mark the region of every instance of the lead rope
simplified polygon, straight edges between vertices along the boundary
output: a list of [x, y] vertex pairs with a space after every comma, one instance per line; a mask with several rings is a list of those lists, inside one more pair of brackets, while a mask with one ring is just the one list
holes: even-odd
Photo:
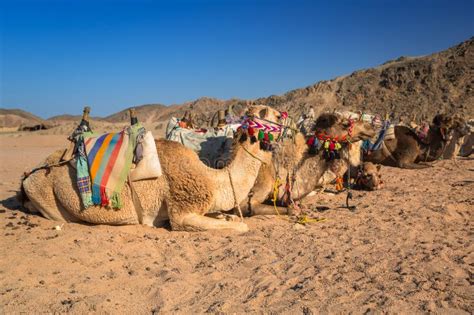
[[231, 169], [227, 168], [229, 178], [232, 190], [234, 201], [234, 208], [235, 206], [238, 210], [241, 221], [242, 222], [244, 222], [243, 215], [239, 204], [237, 201], [237, 199], [233, 182], [230, 170]]
[[346, 200], [346, 205], [347, 209], [351, 211], [355, 210], [356, 206], [350, 206], [349, 203], [349, 199], [350, 201], [353, 197], [351, 189], [351, 181], [350, 172], [351, 168], [350, 157], [350, 151], [352, 144], [351, 140], [352, 134], [353, 123], [351, 119], [351, 124], [348, 131], [348, 135], [347, 139], [348, 145], [348, 163], [347, 161], [348, 167], [348, 188]]

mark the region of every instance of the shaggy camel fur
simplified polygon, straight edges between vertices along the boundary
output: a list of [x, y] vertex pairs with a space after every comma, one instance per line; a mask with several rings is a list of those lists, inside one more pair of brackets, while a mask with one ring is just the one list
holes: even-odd
[[365, 157], [365, 159], [375, 163], [403, 168], [419, 169], [429, 167], [429, 165], [416, 163], [423, 162], [430, 162], [439, 159], [443, 154], [446, 148], [446, 144], [449, 139], [450, 132], [454, 130], [464, 134], [463, 129], [454, 119], [443, 114], [437, 114], [434, 118], [429, 130], [426, 142], [422, 142], [418, 137], [413, 130], [405, 126], [395, 126], [395, 138], [383, 141], [382, 150], [375, 151]]
[[[274, 214], [274, 209], [261, 204], [266, 200], [273, 191], [277, 176], [282, 182], [278, 189], [278, 195], [281, 196], [285, 193], [285, 182], [288, 175], [294, 177], [294, 182], [291, 194], [293, 200], [301, 199], [316, 188], [332, 180], [331, 176], [324, 176], [327, 172], [332, 162], [326, 162], [321, 156], [321, 154], [314, 155], [308, 154], [308, 147], [304, 135], [299, 133], [294, 136], [294, 139], [285, 139], [279, 145], [273, 157], [273, 165], [262, 167], [257, 178], [256, 183], [248, 200], [240, 206], [252, 215], [263, 214]], [[346, 121], [342, 120], [332, 114], [326, 115], [322, 115], [316, 123], [317, 127], [319, 122], [320, 129], [333, 136], [340, 136], [347, 135], [347, 129], [349, 126]], [[370, 125], [361, 121], [356, 121], [353, 126], [352, 139], [356, 141], [373, 137], [375, 132]], [[349, 156], [347, 152], [348, 148], [347, 145], [342, 151], [342, 163], [347, 165]], [[360, 158], [351, 156], [351, 164], [360, 162]], [[345, 170], [343, 170], [340, 176], [344, 174]]]
[[[196, 231], [218, 229], [232, 229], [243, 233], [249, 229], [245, 223], [213, 219], [204, 215], [211, 212], [232, 210], [236, 202], [241, 203], [247, 196], [254, 183], [262, 163], [271, 163], [271, 153], [260, 150], [258, 143], [252, 144], [248, 141], [235, 144], [232, 162], [225, 169], [217, 170], [205, 166], [199, 159], [196, 153], [178, 143], [164, 140], [157, 140], [156, 145], [164, 175], [156, 179], [138, 181], [133, 183], [142, 211], [134, 203], [130, 189], [124, 188], [121, 195], [124, 205], [122, 209], [117, 210], [96, 206], [83, 210], [75, 182], [75, 171], [69, 164], [45, 170], [40, 170], [32, 174], [23, 181], [23, 188], [30, 201], [29, 208], [35, 208], [47, 218], [60, 221], [117, 225], [142, 223], [151, 226], [160, 226], [165, 220], [169, 219], [173, 230]], [[47, 162], [57, 162], [62, 152], [57, 152], [48, 158]]]

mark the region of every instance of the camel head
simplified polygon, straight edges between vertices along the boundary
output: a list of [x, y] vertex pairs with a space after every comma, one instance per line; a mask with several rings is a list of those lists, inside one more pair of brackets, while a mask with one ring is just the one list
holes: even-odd
[[357, 176], [356, 183], [359, 189], [367, 190], [371, 191], [381, 189], [384, 184], [382, 180], [380, 171], [381, 169], [381, 165], [376, 165], [370, 162], [365, 162], [362, 167]]
[[371, 124], [367, 123], [362, 120], [354, 120], [343, 118], [342, 116], [332, 113], [326, 113], [319, 116], [316, 121], [314, 125], [313, 130], [317, 133], [323, 132], [333, 137], [344, 138], [349, 138], [353, 141], [356, 141], [370, 139], [376, 135], [375, 131]]
[[471, 129], [467, 121], [461, 117], [459, 116], [454, 116], [453, 119], [453, 123], [452, 130], [457, 132], [460, 137], [463, 137], [471, 133]]
[[462, 124], [460, 118], [454, 117], [444, 114], [437, 114], [433, 119], [432, 124], [429, 128], [440, 133], [443, 141], [448, 141], [450, 137], [451, 132], [454, 130], [463, 131]]

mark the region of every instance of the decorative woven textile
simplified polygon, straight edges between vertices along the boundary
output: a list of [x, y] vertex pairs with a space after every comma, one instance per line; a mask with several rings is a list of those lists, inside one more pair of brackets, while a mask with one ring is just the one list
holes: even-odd
[[[85, 207], [92, 205], [110, 206], [114, 208], [122, 208], [122, 202], [120, 198], [120, 194], [126, 180], [131, 167], [137, 142], [137, 138], [140, 133], [144, 132], [144, 128], [141, 125], [137, 124], [117, 133], [111, 133], [99, 135], [86, 133], [82, 135], [85, 147], [85, 152], [87, 157], [88, 173], [90, 174], [91, 202], [84, 202]], [[78, 185], [83, 201], [87, 191], [87, 180], [82, 179], [83, 174], [79, 174], [78, 168]]]

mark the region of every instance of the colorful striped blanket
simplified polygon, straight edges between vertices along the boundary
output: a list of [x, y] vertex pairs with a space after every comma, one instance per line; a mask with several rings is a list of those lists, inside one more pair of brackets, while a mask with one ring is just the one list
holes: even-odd
[[138, 135], [144, 132], [144, 128], [138, 124], [117, 133], [113, 133], [98, 135], [96, 134], [86, 133], [80, 136], [85, 148], [85, 155], [79, 155], [77, 159], [77, 182], [83, 203], [86, 208], [92, 205], [110, 206], [118, 209], [122, 207], [122, 202], [120, 198], [120, 194], [131, 168], [137, 143]]

